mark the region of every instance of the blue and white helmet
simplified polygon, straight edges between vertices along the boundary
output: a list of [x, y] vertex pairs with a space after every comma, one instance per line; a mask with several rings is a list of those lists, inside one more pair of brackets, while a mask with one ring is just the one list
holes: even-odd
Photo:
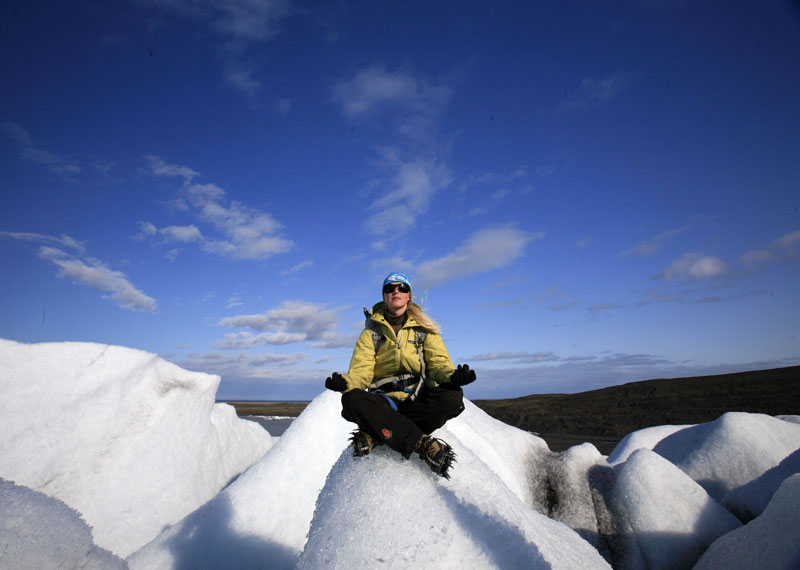
[[392, 272], [387, 275], [384, 280], [382, 287], [390, 283], [401, 283], [406, 285], [413, 290], [413, 287], [410, 278], [406, 275], [402, 273], [398, 272]]

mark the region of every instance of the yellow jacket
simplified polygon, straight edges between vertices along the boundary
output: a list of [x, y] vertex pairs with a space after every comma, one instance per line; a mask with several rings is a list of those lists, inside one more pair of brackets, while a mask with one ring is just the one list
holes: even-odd
[[[358, 389], [367, 390], [373, 382], [382, 378], [408, 373], [419, 375], [421, 369], [417, 347], [415, 329], [423, 329], [411, 315], [397, 334], [384, 317], [385, 304], [381, 302], [374, 306], [371, 320], [376, 323], [384, 338], [376, 352], [375, 339], [371, 328], [366, 327], [360, 335], [353, 352], [348, 372], [345, 376], [349, 390]], [[442, 338], [440, 334], [428, 332], [424, 340], [423, 350], [426, 369], [426, 384], [430, 386], [449, 382], [455, 367]], [[387, 394], [401, 401], [410, 395], [404, 392], [392, 392]]]

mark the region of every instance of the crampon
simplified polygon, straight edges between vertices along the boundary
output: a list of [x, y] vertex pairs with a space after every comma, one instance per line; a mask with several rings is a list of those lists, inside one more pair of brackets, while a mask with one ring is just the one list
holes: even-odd
[[372, 450], [374, 446], [379, 444], [368, 432], [359, 429], [351, 433], [350, 440], [353, 450], [353, 457], [362, 457], [368, 455]]
[[426, 462], [433, 472], [447, 479], [450, 479], [450, 470], [456, 460], [456, 456], [450, 445], [440, 439], [424, 434], [416, 446], [416, 450], [422, 460]]

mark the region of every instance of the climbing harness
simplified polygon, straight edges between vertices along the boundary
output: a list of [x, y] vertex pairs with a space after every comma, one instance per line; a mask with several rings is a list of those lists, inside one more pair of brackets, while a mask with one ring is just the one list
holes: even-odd
[[[369, 387], [368, 391], [382, 395], [386, 398], [393, 409], [397, 410], [396, 402], [386, 394], [390, 392], [402, 391], [409, 394], [409, 400], [414, 402], [422, 386], [426, 381], [426, 365], [424, 355], [424, 343], [428, 333], [424, 329], [414, 328], [415, 337], [413, 341], [416, 347], [420, 365], [420, 375], [407, 373], [375, 380]], [[377, 322], [372, 320], [372, 314], [365, 306], [363, 309], [366, 321], [365, 325], [372, 333], [376, 353], [386, 338]]]

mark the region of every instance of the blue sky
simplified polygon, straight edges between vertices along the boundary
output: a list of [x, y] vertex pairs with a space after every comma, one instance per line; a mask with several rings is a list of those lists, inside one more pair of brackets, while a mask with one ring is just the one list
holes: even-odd
[[413, 276], [416, 296], [442, 325], [453, 358], [477, 368], [480, 380], [467, 390], [470, 398], [578, 391], [635, 380], [800, 364], [800, 146], [799, 9], [791, 2], [640, 2], [423, 3], [141, 0], [130, 2], [19, 2], [4, 6], [0, 54], [6, 79], [0, 98], [0, 336], [19, 341], [89, 341], [144, 348], [189, 368], [222, 375], [219, 398], [306, 399], [315, 396], [329, 371], [346, 369], [355, 337], [363, 324], [360, 307], [379, 301], [382, 276], [397, 269]]

